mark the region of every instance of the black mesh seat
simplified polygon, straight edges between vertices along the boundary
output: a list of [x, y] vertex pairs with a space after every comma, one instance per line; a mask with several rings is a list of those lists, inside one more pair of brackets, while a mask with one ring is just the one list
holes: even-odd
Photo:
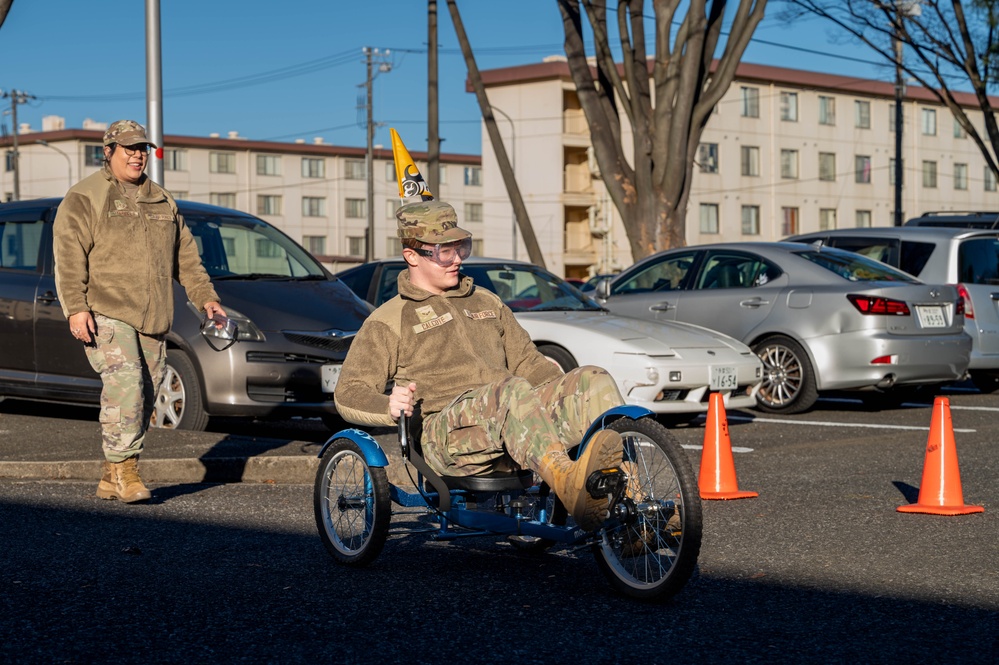
[[534, 484], [534, 473], [530, 470], [520, 470], [512, 472], [504, 472], [481, 476], [442, 476], [443, 480], [449, 489], [458, 489], [479, 492], [488, 492], [521, 490], [529, 488]]

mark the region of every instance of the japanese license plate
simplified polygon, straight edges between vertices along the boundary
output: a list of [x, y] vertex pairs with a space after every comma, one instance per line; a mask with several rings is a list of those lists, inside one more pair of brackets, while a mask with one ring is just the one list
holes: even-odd
[[932, 328], [947, 327], [946, 317], [942, 306], [921, 306], [917, 305], [916, 308], [917, 317], [922, 328]]
[[330, 393], [334, 392], [337, 383], [341, 372], [342, 365], [336, 364], [325, 364], [321, 368], [322, 391], [326, 393]]
[[736, 389], [738, 385], [737, 369], [733, 367], [721, 367], [711, 366], [710, 390], [727, 390]]

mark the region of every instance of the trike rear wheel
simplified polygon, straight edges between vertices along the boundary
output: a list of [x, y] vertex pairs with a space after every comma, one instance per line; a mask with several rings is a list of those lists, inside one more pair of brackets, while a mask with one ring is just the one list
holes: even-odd
[[376, 558], [386, 542], [391, 515], [389, 486], [385, 469], [368, 465], [359, 446], [350, 439], [336, 439], [323, 455], [317, 473], [314, 489], [314, 510], [318, 531], [325, 547], [334, 558], [341, 563], [354, 566], [364, 566]]
[[606, 528], [593, 548], [600, 568], [614, 587], [623, 594], [640, 599], [665, 600], [682, 589], [695, 569], [701, 541], [702, 521], [700, 498], [692, 469], [686, 454], [666, 428], [649, 416], [636, 420], [621, 417], [608, 427], [620, 433], [624, 441], [624, 468], [630, 476], [623, 504], [628, 505], [630, 516], [620, 524]]

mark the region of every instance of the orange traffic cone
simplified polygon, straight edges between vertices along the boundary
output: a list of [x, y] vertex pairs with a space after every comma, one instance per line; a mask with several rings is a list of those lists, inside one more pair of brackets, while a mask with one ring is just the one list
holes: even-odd
[[917, 503], [897, 507], [898, 512], [946, 515], [959, 515], [985, 512], [982, 506], [965, 505], [964, 503], [948, 398], [937, 396], [934, 403], [930, 431], [924, 461], [924, 469]]
[[699, 473], [699, 491], [701, 499], [736, 499], [757, 497], [759, 493], [750, 491], [739, 491], [736, 476], [723, 398], [719, 392], [710, 395], [702, 457]]

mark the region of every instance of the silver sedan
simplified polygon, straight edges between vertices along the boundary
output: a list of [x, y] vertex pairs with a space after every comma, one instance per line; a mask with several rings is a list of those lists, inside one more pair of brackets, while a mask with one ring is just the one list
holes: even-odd
[[911, 276], [865, 257], [831, 248], [789, 243], [731, 243], [688, 247], [658, 253], [639, 262], [597, 289], [598, 300], [614, 313], [658, 321], [685, 321], [723, 332], [749, 345], [764, 362], [764, 382], [757, 395], [759, 409], [771, 412], [795, 413], [810, 409], [821, 390], [866, 389], [890, 390], [898, 387], [947, 382], [964, 378], [969, 362], [972, 341], [963, 331], [963, 301], [953, 286], [923, 284]]

